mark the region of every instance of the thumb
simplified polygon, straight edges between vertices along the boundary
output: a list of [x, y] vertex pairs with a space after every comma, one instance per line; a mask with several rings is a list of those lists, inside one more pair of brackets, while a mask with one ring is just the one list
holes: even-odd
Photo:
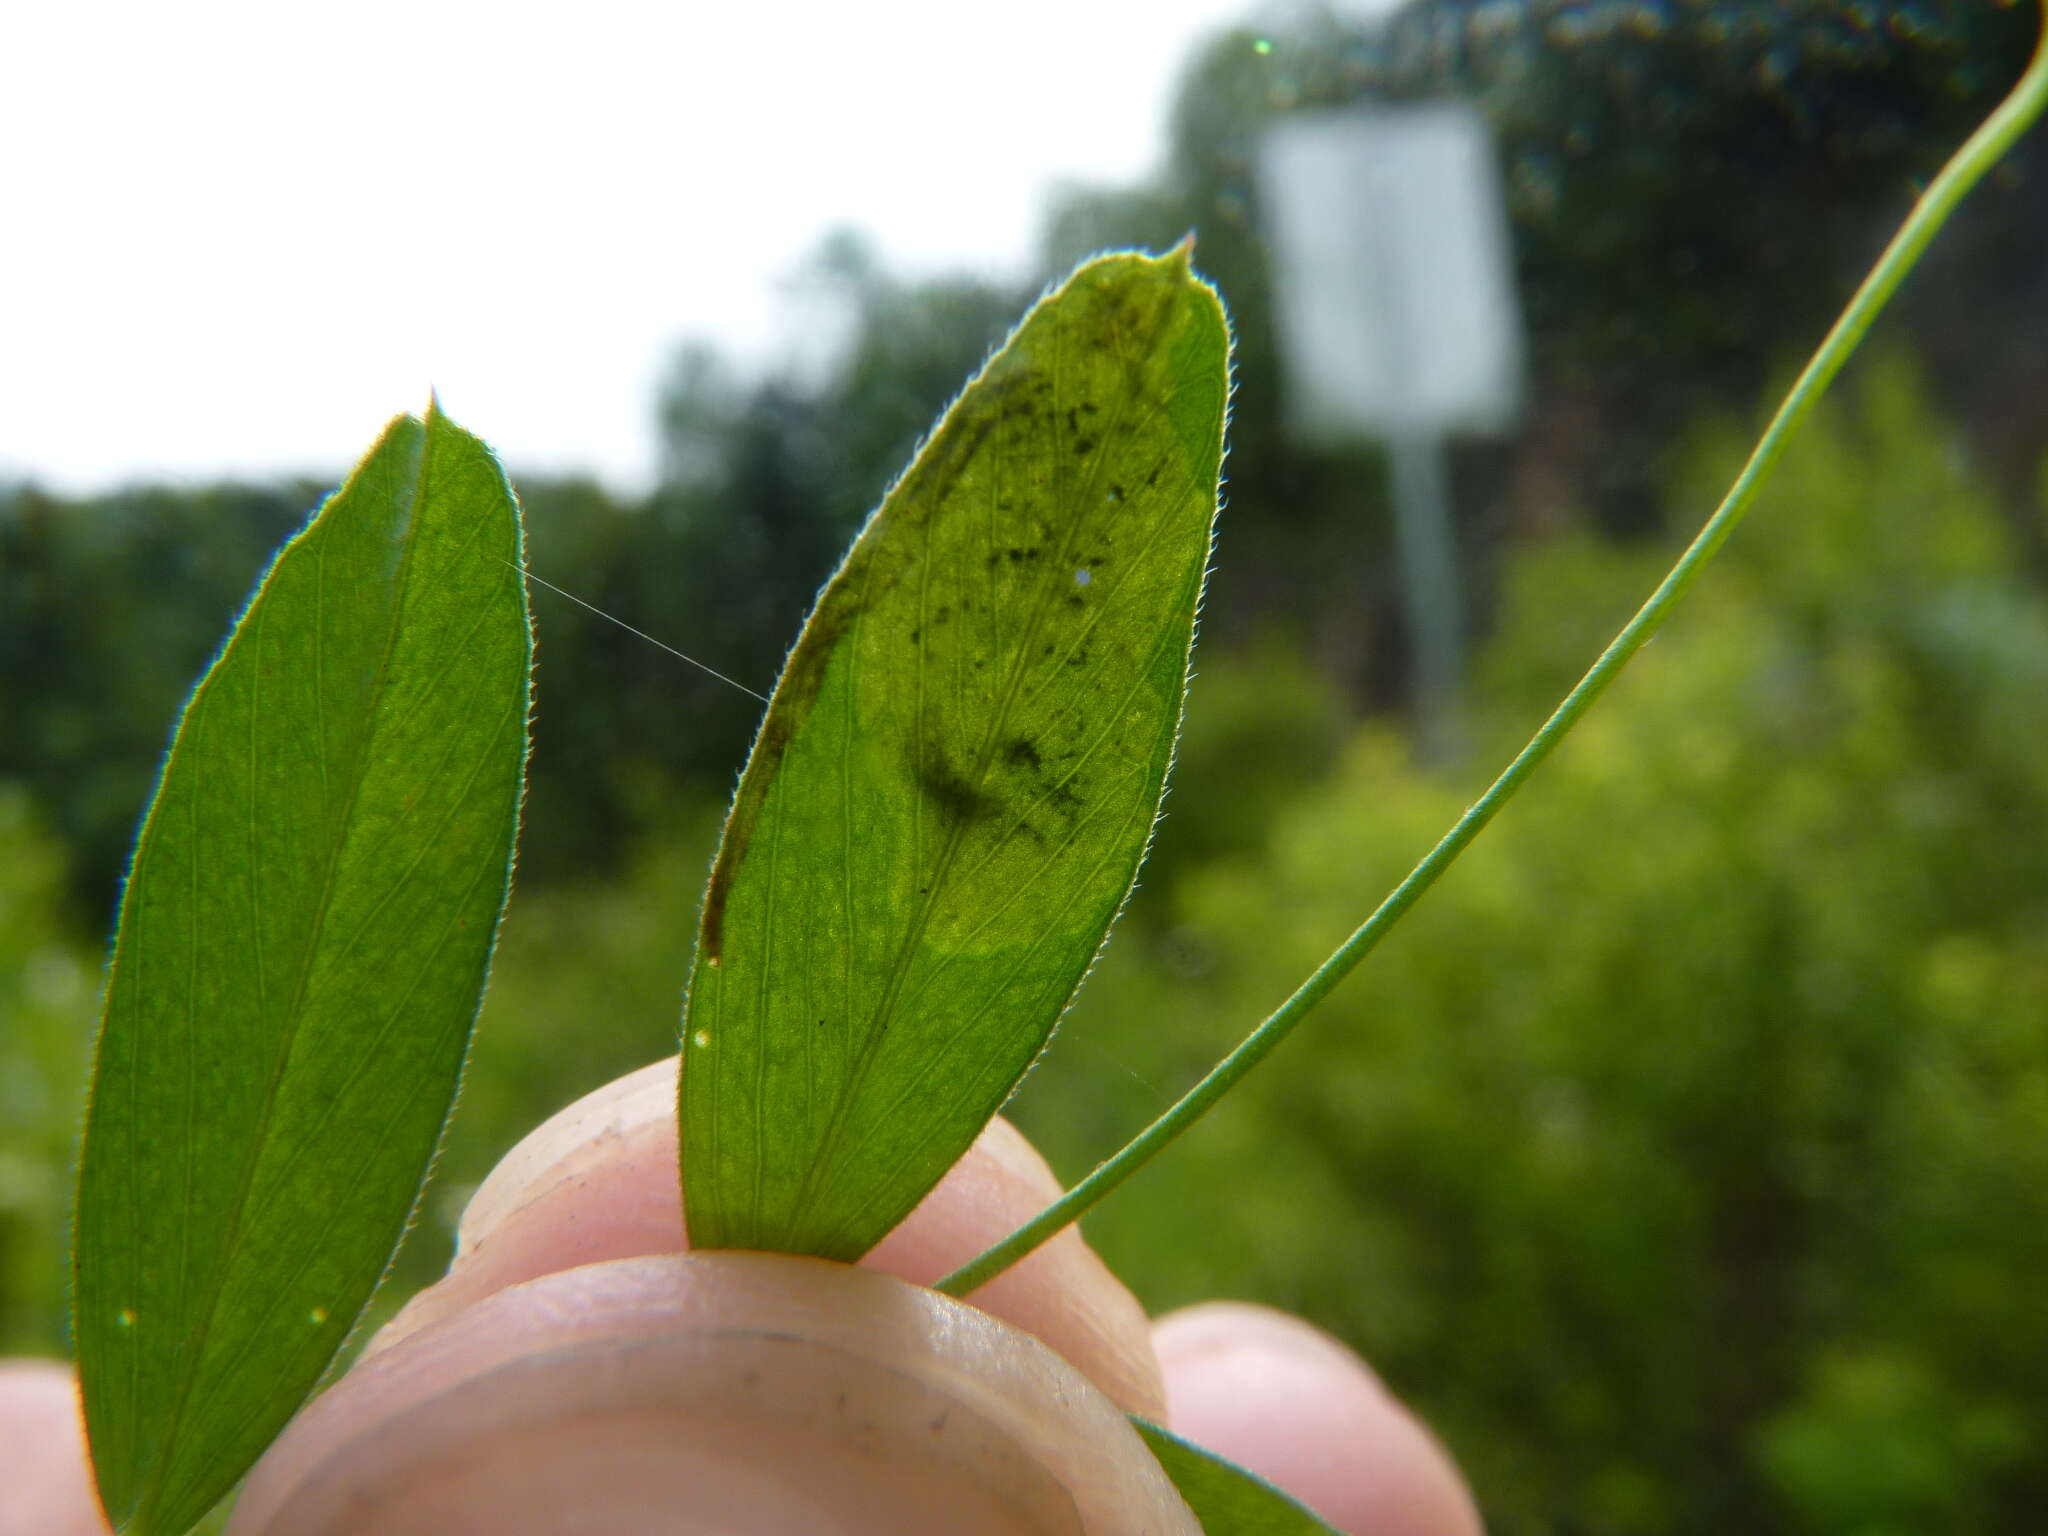
[[1036, 1339], [950, 1298], [856, 1267], [777, 1255], [725, 1252], [641, 1256], [555, 1273], [497, 1293], [367, 1359], [299, 1417], [250, 1476], [231, 1534], [373, 1532], [388, 1536], [475, 1530], [502, 1536], [580, 1530], [671, 1532], [1198, 1532], [1198, 1527], [1113, 1402]]

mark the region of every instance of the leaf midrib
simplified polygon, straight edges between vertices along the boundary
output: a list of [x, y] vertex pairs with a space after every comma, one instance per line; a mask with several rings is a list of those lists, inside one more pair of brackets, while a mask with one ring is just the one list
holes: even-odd
[[[408, 1005], [423, 983], [425, 967], [414, 977], [405, 994], [386, 1014], [376, 1036], [361, 1054], [355, 1069], [335, 1098], [345, 1097], [369, 1062], [375, 1059], [383, 1042], [408, 1011]], [[443, 952], [460, 925], [458, 919], [479, 886], [491, 877], [493, 871], [488, 865], [479, 865], [461, 899], [450, 906], [451, 916], [436, 939], [433, 954], [434, 958]], [[407, 1096], [400, 1099], [376, 1139], [381, 1143], [388, 1140], [394, 1127], [406, 1119], [414, 1102], [429, 1084], [424, 1075], [419, 1075], [411, 1085]], [[466, 784], [465, 794], [455, 798], [443, 823], [444, 828], [467, 801], [467, 789], [471, 788], [492, 754], [480, 752]], [[493, 745], [502, 738], [506, 724], [518, 717], [520, 704], [516, 701], [491, 734]], [[302, 1145], [278, 1176], [281, 1182], [304, 1150]], [[251, 1409], [244, 1417], [238, 1433], [258, 1416], [258, 1410]], [[282, 1304], [273, 1298], [270, 1311]], [[229, 1365], [237, 1365], [242, 1357], [238, 1356]]]
[[[991, 987], [983, 1007], [965, 1021], [936, 1049], [928, 1054], [926, 1061], [919, 1071], [904, 1083], [881, 1118], [886, 1120], [902, 1105], [914, 1096], [937, 1060], [954, 1049], [1007, 991], [1014, 978], [1021, 973], [1050, 939], [1048, 935], [1041, 935], [1019, 959], [1000, 987]], [[898, 1163], [898, 1167], [915, 1159], [938, 1133], [934, 1127], [907, 1150]], [[859, 1227], [860, 1220], [873, 1205], [877, 1196], [871, 1195], [863, 1204], [848, 1214], [841, 1224], [841, 1229]], [[1018, 900], [1031, 882], [1019, 882], [1015, 891], [1004, 900], [1002, 911]], [[1163, 634], [1153, 653], [1153, 660], [1173, 643], [1175, 635]], [[1080, 899], [1080, 891], [1070, 892], [1061, 910], [1064, 916]], [[1125, 697], [1125, 703], [1143, 686], [1148, 674], [1141, 673]], [[1125, 819], [1146, 813], [1142, 802], [1125, 809]], [[1114, 850], [1098, 861], [1090, 876], [1098, 872], [1116, 856]], [[1086, 755], [1099, 748], [1111, 728], [1106, 726]], [[983, 927], [996, 920], [1000, 913], [992, 913], [984, 922]], [[1152, 819], [1157, 819], [1156, 805], [1151, 812]], [[1062, 1017], [1067, 1009], [1063, 1006], [1059, 1012]], [[1106, 930], [1102, 942], [1106, 944], [1108, 935]], [[1076, 839], [1071, 836], [1066, 847]]]
[[[411, 586], [412, 566], [420, 535], [419, 505], [424, 496], [435, 451], [434, 417], [431, 413], [422, 427], [420, 454], [408, 495], [406, 531], [394, 578], [395, 592], [374, 688], [367, 691], [362, 753], [347, 789], [346, 802], [326, 862], [315, 920], [300, 955], [282, 1037], [269, 1070], [249, 1154], [243, 1158], [213, 1264], [209, 1295], [193, 1339], [180, 1354], [181, 1365], [165, 1422], [176, 1424], [184, 1415], [203, 1366], [218, 1317], [221, 1286], [233, 1258], [262, 1151], [299, 1030], [307, 985], [331, 908], [338, 868], [366, 775], [367, 746], [377, 738], [377, 702], [389, 684], [389, 671]], [[154, 1513], [174, 1486], [165, 1480], [170, 1456], [159, 1454], [134, 1517], [138, 1521]], [[314, 630], [315, 657], [324, 656], [324, 630]], [[324, 590], [326, 549], [321, 547], [319, 586]], [[252, 731], [257, 712], [251, 700]], [[267, 609], [258, 624], [268, 624]]]
[[[816, 1156], [809, 1161], [788, 1226], [799, 1229], [810, 1215], [850, 1113], [872, 1068], [886, 1031], [876, 1027], [894, 1014], [917, 948], [938, 905], [966, 829], [958, 822], [949, 828], [929, 882], [929, 892], [915, 907], [913, 917], [896, 949], [882, 995], [868, 1018], [846, 1081], [838, 1095]], [[1047, 576], [1014, 652], [1019, 659], [1005, 680], [1003, 695], [992, 715], [975, 757], [971, 782], [978, 788], [986, 783], [996, 741], [1017, 702], [1032, 646], [1053, 604]], [[1055, 397], [1048, 419], [1052, 422], [1053, 463], [1060, 463], [1059, 446], [1066, 438], [1058, 394], [1066, 332], [1062, 328], [1053, 330], [1050, 367]], [[1092, 458], [1085, 483], [1077, 493], [1081, 507], [1087, 507], [1109, 457], [1106, 449]], [[1068, 561], [1082, 518], [1068, 518], [1061, 530], [1060, 559], [1043, 567], [1048, 571], [1060, 568]], [[1111, 442], [1129, 408], [1132, 389], [1117, 391], [1114, 415], [1099, 437], [1103, 444]], [[1161, 330], [1171, 323], [1174, 306], [1171, 300], [1161, 308]], [[1137, 361], [1119, 354], [1126, 376], [1140, 372]], [[848, 667], [853, 668], [859, 651], [849, 642]], [[856, 642], [859, 616], [847, 640]], [[926, 521], [927, 533], [937, 514], [937, 507]], [[921, 803], [912, 814], [921, 817]], [[919, 564], [929, 567], [928, 555]]]

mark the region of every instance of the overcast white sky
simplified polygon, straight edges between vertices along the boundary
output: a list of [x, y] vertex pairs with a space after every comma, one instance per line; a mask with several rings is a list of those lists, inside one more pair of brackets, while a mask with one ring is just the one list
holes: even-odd
[[956, 0], [736, 6], [591, 0], [575, 5], [463, 0], [189, 0], [173, 5], [56, 0], [5, 7], [0, 24], [0, 473], [76, 490], [144, 476], [339, 470], [395, 411], [418, 408], [432, 384], [453, 416], [494, 442], [514, 468], [588, 468], [630, 486], [650, 470], [653, 383], [675, 342], [700, 335], [759, 358], [778, 346], [777, 286], [837, 223], [865, 226], [887, 259], [907, 270], [1022, 270], [1054, 183], [1131, 181], [1158, 163], [1174, 77], [1194, 40], [1253, 11], [1258, 0], [1042, 0], [997, 8]]

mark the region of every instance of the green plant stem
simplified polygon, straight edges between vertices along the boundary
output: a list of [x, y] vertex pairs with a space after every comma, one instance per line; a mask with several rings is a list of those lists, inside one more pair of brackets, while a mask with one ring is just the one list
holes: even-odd
[[1654, 633], [1741, 521], [1791, 439], [1958, 204], [2048, 105], [2048, 0], [2043, 0], [2044, 29], [2029, 66], [2011, 93], [1954, 155], [1924, 193], [1796, 380], [1724, 499], [1654, 592], [1492, 785], [1354, 932], [1289, 998], [1169, 1110], [1043, 1212], [933, 1287], [948, 1295], [963, 1296], [1023, 1258], [1098, 1203], [1207, 1112], [1274, 1049], [1315, 1006], [1347, 977], [1492, 820]]

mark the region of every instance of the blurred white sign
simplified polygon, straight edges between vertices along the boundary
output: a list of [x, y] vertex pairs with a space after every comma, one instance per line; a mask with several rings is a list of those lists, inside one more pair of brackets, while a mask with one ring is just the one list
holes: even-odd
[[1276, 307], [1295, 428], [1314, 441], [1469, 432], [1505, 434], [1519, 419], [1522, 400], [1522, 342], [1504, 211], [1489, 132], [1476, 111], [1460, 103], [1435, 103], [1284, 120], [1267, 139], [1259, 184], [1274, 269]]

